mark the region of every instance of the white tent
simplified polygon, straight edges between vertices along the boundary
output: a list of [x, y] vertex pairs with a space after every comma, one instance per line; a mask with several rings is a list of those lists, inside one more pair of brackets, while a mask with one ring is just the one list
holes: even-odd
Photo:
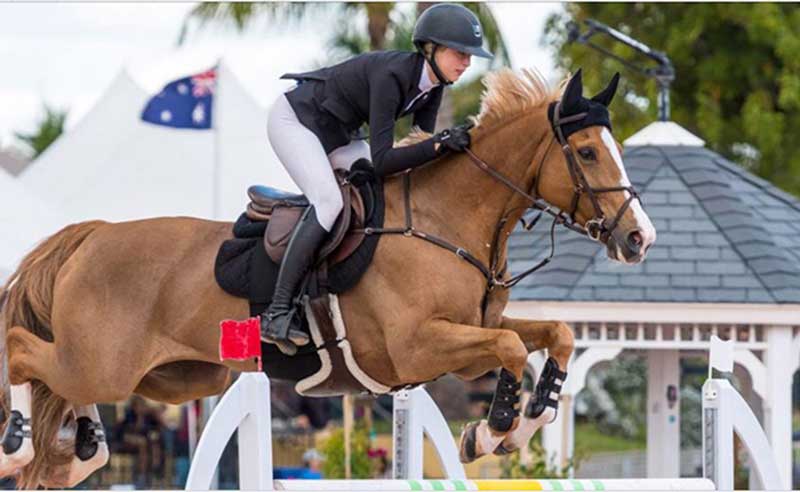
[[220, 64], [214, 106], [214, 130], [173, 129], [142, 122], [139, 115], [150, 96], [123, 70], [96, 105], [73, 129], [58, 140], [19, 177], [24, 184], [39, 191], [58, 205], [71, 220], [103, 219], [117, 221], [148, 217], [184, 215], [234, 221], [246, 204], [246, 189], [250, 184], [260, 183], [293, 191], [297, 190], [269, 146], [266, 135], [267, 111], [256, 103], [226, 66]]
[[40, 240], [56, 232], [67, 222], [52, 208], [36, 197], [12, 176], [0, 168], [0, 282], [4, 282], [7, 277], [15, 270], [18, 263], [26, 253], [30, 251]]

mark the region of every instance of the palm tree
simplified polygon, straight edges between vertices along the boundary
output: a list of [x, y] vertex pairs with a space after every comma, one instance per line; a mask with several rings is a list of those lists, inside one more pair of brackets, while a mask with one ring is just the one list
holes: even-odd
[[[367, 16], [367, 33], [370, 50], [378, 50], [387, 48], [387, 39], [395, 26], [391, 15], [398, 10], [398, 4], [391, 2], [344, 2], [338, 3], [316, 2], [308, 3], [300, 2], [262, 3], [228, 3], [210, 2], [199, 4], [188, 13], [181, 28], [178, 44], [184, 44], [189, 34], [190, 25], [194, 23], [201, 29], [211, 24], [224, 25], [232, 25], [237, 31], [242, 32], [249, 28], [258, 19], [266, 19], [276, 22], [298, 21], [308, 16], [314, 11], [332, 11], [338, 18], [337, 25], [352, 24], [349, 20], [362, 11]], [[496, 56], [494, 65], [510, 65], [510, 58], [496, 20], [487, 3], [465, 3], [464, 5], [475, 13], [483, 25], [484, 35], [489, 48]], [[428, 2], [417, 3], [417, 16], [434, 3]], [[407, 47], [394, 46], [395, 49], [411, 49], [410, 41]]]
[[391, 2], [350, 2], [346, 3], [308, 2], [221, 3], [217, 2], [200, 3], [189, 12], [182, 25], [178, 41], [179, 46], [185, 42], [189, 34], [190, 24], [197, 22], [199, 30], [210, 24], [232, 25], [238, 32], [243, 32], [259, 19], [265, 19], [276, 22], [289, 22], [301, 20], [315, 11], [333, 11], [337, 18], [346, 19], [361, 11], [366, 13], [368, 20], [368, 32], [371, 50], [383, 50], [390, 21], [389, 14], [396, 5]]
[[50, 107], [47, 103], [43, 103], [44, 114], [44, 118], [39, 121], [37, 128], [33, 133], [27, 133], [15, 132], [15, 137], [27, 145], [31, 151], [31, 157], [34, 159], [40, 155], [63, 133], [68, 111]]

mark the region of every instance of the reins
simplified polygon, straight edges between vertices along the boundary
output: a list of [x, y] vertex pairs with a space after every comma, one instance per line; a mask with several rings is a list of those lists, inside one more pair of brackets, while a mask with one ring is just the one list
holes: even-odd
[[[486, 265], [468, 251], [451, 243], [444, 239], [418, 230], [413, 225], [410, 197], [411, 183], [411, 169], [402, 174], [405, 223], [404, 227], [388, 228], [365, 228], [361, 231], [366, 235], [379, 234], [401, 234], [408, 237], [417, 237], [450, 251], [465, 260], [481, 272], [488, 281], [482, 304], [482, 311], [485, 315], [489, 294], [496, 286], [507, 289], [513, 287], [523, 279], [548, 264], [555, 255], [555, 226], [560, 224], [597, 242], [604, 242], [618, 225], [621, 218], [634, 198], [640, 199], [633, 186], [594, 188], [590, 186], [563, 133], [562, 125], [582, 120], [588, 114], [584, 112], [560, 118], [561, 103], [557, 102], [552, 127], [555, 136], [548, 144], [538, 168], [540, 174], [553, 143], [557, 140], [566, 159], [574, 191], [570, 213], [555, 209], [538, 197], [538, 179], [534, 179], [532, 191], [525, 191], [507, 177], [493, 168], [468, 148], [464, 151], [476, 167], [530, 202], [528, 209], [536, 209], [540, 212], [531, 220], [520, 219], [524, 230], [531, 231], [545, 212], [554, 218], [550, 228], [550, 250], [549, 255], [532, 267], [505, 280], [501, 278], [506, 274], [507, 260], [499, 269], [500, 253], [500, 236], [508, 220], [511, 210], [503, 216], [496, 226], [490, 252], [490, 266]], [[599, 193], [628, 191], [630, 195], [609, 223], [604, 214], [597, 198]], [[595, 214], [584, 226], [577, 224], [575, 218], [580, 198], [585, 193], [591, 201]]]

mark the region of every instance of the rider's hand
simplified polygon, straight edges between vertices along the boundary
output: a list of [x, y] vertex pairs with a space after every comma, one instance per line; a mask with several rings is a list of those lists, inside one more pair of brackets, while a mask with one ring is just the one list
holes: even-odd
[[469, 130], [473, 125], [459, 125], [436, 134], [433, 138], [435, 143], [438, 144], [437, 148], [437, 152], [441, 154], [446, 151], [463, 152], [469, 147], [471, 142]]

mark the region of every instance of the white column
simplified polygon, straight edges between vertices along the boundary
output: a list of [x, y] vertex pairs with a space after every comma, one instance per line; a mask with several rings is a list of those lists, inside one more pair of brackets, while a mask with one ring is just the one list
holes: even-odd
[[793, 375], [797, 365], [797, 354], [792, 351], [793, 347], [792, 330], [790, 326], [769, 326], [766, 330], [766, 339], [768, 346], [764, 357], [767, 370], [767, 398], [764, 402], [764, 418], [765, 430], [774, 454], [781, 480], [787, 490], [791, 488], [792, 466], [792, 424], [791, 417], [792, 407], [791, 392]]
[[[584, 388], [588, 371], [597, 363], [614, 359], [622, 352], [622, 345], [618, 346], [598, 347], [587, 348], [577, 357], [573, 354], [568, 367], [568, 375], [559, 400], [559, 407], [556, 420], [542, 428], [543, 447], [548, 457], [553, 458], [552, 463], [561, 468], [573, 457], [574, 449], [574, 400], [578, 393]], [[575, 472], [571, 469], [570, 476]]]
[[574, 442], [573, 430], [574, 414], [573, 395], [566, 393], [561, 393], [559, 400], [559, 406], [555, 421], [542, 427], [542, 445], [545, 451], [548, 461], [548, 465], [557, 467], [559, 472], [565, 466], [572, 455]]
[[[648, 366], [647, 427], [647, 478], [678, 478], [680, 474], [680, 402], [679, 398], [680, 376], [680, 356], [678, 350], [651, 350], [647, 352]], [[674, 399], [671, 403], [668, 395], [671, 386]]]

